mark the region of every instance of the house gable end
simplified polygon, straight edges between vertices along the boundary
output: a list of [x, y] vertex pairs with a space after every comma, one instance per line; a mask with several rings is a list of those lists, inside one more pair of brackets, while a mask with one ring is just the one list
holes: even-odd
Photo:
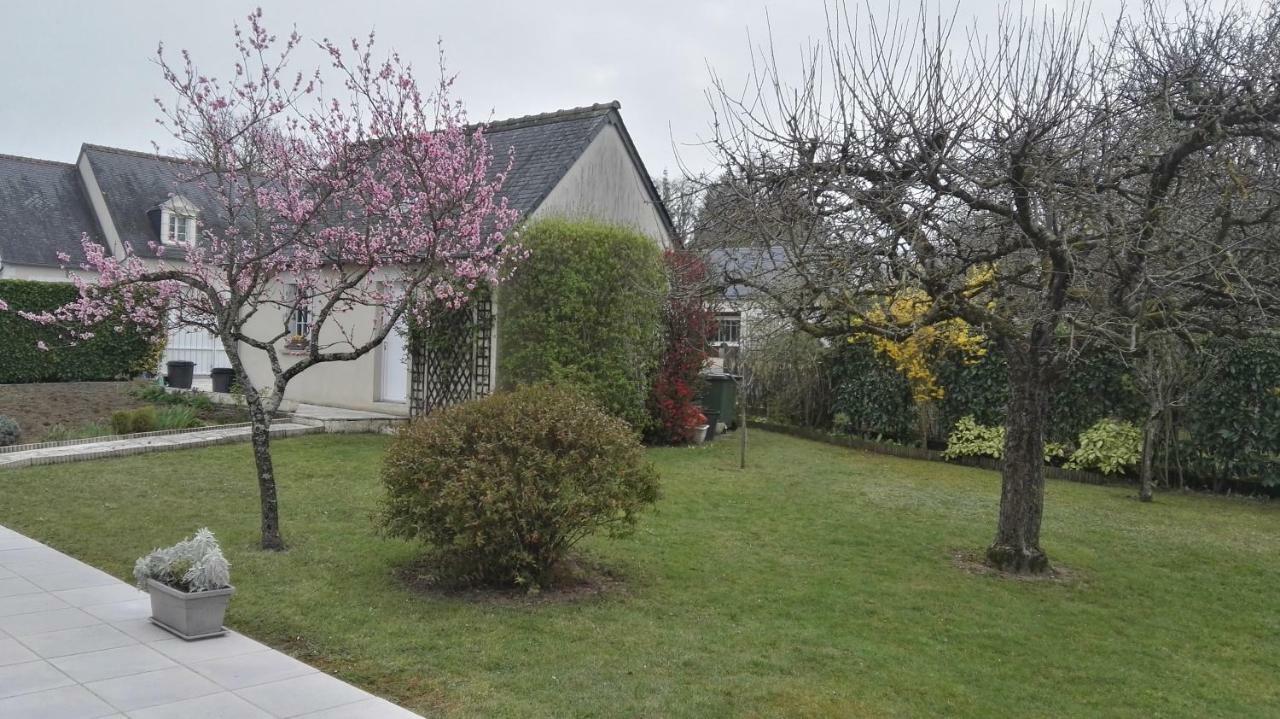
[[559, 180], [536, 209], [532, 216], [584, 217], [631, 228], [653, 239], [665, 249], [673, 246], [675, 234], [658, 194], [619, 121], [604, 124], [591, 143]]

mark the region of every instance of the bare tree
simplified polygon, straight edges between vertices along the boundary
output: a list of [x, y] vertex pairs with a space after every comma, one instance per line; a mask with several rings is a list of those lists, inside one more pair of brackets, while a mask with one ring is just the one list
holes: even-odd
[[1141, 466], [1139, 474], [1139, 501], [1149, 502], [1154, 499], [1155, 473], [1155, 460], [1158, 443], [1170, 425], [1172, 413], [1185, 406], [1189, 399], [1205, 380], [1212, 376], [1219, 349], [1169, 333], [1151, 332], [1136, 351], [1124, 354], [1131, 364], [1135, 385], [1145, 399], [1147, 405], [1143, 423]]
[[672, 179], [664, 169], [661, 178], [654, 180], [676, 232], [678, 244], [683, 247], [690, 244], [695, 234], [698, 215], [706, 182], [700, 177], [679, 177]]
[[[998, 526], [986, 558], [996, 568], [1016, 572], [1045, 572], [1050, 564], [1040, 544], [1044, 481], [1043, 444], [1050, 390], [1082, 346], [1100, 341], [1134, 354], [1149, 336], [1244, 332], [1271, 322], [1280, 258], [1275, 222], [1280, 199], [1276, 152], [1280, 131], [1280, 14], [1272, 4], [1259, 13], [1190, 7], [1172, 14], [1149, 2], [1134, 19], [1123, 19], [1097, 41], [1089, 39], [1084, 12], [1005, 14], [989, 33], [955, 33], [948, 19], [898, 11], [885, 18], [853, 17], [833, 5], [825, 37], [810, 47], [800, 73], [791, 80], [767, 46], [745, 91], [731, 90], [718, 76], [709, 95], [715, 115], [711, 145], [741, 209], [730, 231], [783, 257], [786, 278], [742, 276], [807, 332], [821, 336], [843, 335], [851, 328], [892, 338], [907, 337], [919, 327], [957, 317], [982, 330], [1008, 357], [1009, 406]], [[924, 293], [929, 308], [904, 324], [881, 310], [887, 302]]]

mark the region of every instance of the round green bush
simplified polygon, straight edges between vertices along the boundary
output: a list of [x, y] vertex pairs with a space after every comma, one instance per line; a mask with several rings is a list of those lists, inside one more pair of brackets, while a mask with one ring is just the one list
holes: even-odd
[[541, 382], [574, 383], [611, 413], [626, 420], [636, 431], [645, 431], [650, 418], [646, 403], [662, 350], [663, 304], [666, 293], [666, 279], [658, 243], [629, 229], [594, 222], [550, 219], [532, 223], [520, 231], [520, 244], [531, 254], [497, 293], [498, 360], [500, 384], [505, 388]]
[[7, 446], [16, 444], [20, 435], [20, 428], [17, 422], [10, 417], [4, 415], [0, 415], [0, 446]]
[[1065, 465], [1069, 469], [1095, 469], [1105, 474], [1123, 473], [1135, 467], [1142, 459], [1142, 430], [1131, 422], [1106, 418], [1099, 421], [1080, 434], [1077, 449]]
[[636, 435], [624, 421], [608, 414], [576, 389], [536, 384], [440, 410], [402, 430], [388, 449], [382, 473], [386, 491], [380, 521], [391, 535], [422, 540], [432, 548], [433, 579], [452, 585], [546, 587], [570, 549], [583, 537], [599, 532], [621, 537], [633, 529], [639, 512], [657, 500], [657, 474], [647, 461]]

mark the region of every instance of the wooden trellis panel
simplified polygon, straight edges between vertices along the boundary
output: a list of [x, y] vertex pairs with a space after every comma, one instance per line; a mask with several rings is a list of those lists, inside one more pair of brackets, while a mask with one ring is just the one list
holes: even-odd
[[411, 332], [409, 353], [411, 362], [409, 407], [411, 416], [423, 416], [436, 409], [487, 395], [491, 391], [493, 315], [491, 298], [486, 291], [460, 309], [437, 308], [426, 325]]

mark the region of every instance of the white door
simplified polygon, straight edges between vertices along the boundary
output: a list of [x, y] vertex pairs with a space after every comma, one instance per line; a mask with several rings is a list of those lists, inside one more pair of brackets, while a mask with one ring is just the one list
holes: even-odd
[[381, 348], [380, 385], [379, 397], [382, 401], [407, 402], [409, 368], [404, 333], [405, 324], [403, 320], [386, 335]]

